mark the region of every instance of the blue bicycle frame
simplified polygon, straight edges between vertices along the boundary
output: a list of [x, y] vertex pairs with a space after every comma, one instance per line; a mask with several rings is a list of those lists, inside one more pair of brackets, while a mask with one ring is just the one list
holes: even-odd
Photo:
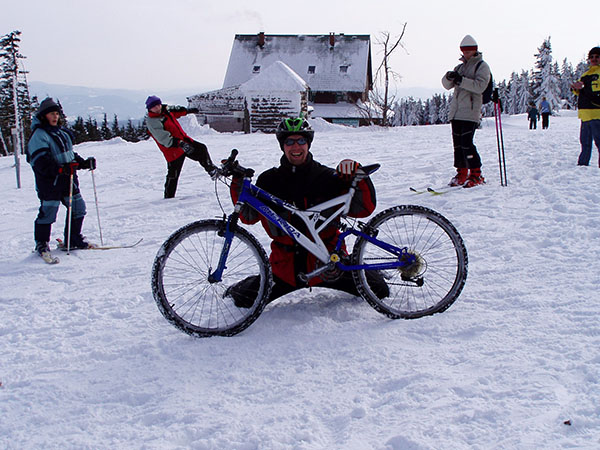
[[[334, 266], [344, 271], [361, 270], [374, 270], [395, 269], [408, 266], [415, 262], [416, 257], [408, 251], [407, 247], [400, 247], [384, 242], [369, 234], [351, 227], [339, 235], [333, 254], [329, 252], [319, 233], [336, 218], [347, 214], [359, 180], [358, 176], [353, 179], [349, 192], [312, 207], [308, 210], [301, 210], [275, 196], [252, 184], [250, 178], [244, 178], [242, 182], [242, 188], [233, 213], [227, 218], [224, 236], [225, 240], [217, 268], [209, 276], [210, 282], [219, 282], [226, 267], [226, 261], [242, 206], [247, 205], [251, 207], [320, 260], [325, 265], [305, 277], [311, 278]], [[341, 262], [339, 255], [345, 237], [351, 234], [364, 239], [390, 253], [393, 258], [389, 262], [372, 264], [347, 265]], [[308, 235], [304, 234], [274, 211], [265, 201], [269, 202], [288, 211], [303, 221], [308, 231]], [[326, 210], [337, 207], [333, 214], [326, 217], [322, 214]]]

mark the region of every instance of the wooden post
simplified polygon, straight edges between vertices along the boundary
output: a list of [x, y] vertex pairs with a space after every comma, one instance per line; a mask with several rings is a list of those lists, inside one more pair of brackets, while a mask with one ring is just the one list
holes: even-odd
[[17, 188], [19, 189], [21, 188], [20, 171], [20, 152], [18, 148], [19, 142], [19, 130], [14, 126], [11, 130], [13, 140], [13, 144], [15, 163], [16, 176], [17, 184]]

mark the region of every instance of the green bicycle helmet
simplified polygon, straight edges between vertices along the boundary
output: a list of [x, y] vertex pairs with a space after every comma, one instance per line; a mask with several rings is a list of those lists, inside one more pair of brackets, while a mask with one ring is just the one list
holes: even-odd
[[305, 137], [310, 148], [314, 136], [314, 132], [307, 120], [302, 117], [295, 118], [287, 118], [281, 121], [276, 131], [276, 137], [279, 142], [282, 151], [284, 147], [284, 142], [286, 138], [292, 135], [299, 135]]

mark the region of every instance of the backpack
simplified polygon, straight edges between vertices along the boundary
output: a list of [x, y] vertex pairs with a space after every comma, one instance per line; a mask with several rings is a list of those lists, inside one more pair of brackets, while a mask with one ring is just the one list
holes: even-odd
[[[483, 91], [482, 96], [482, 104], [486, 104], [493, 100], [492, 99], [493, 89], [493, 78], [491, 72], [490, 73], [490, 78], [487, 86], [485, 90]], [[475, 75], [482, 62], [484, 61], [480, 61], [477, 65], [475, 71]]]

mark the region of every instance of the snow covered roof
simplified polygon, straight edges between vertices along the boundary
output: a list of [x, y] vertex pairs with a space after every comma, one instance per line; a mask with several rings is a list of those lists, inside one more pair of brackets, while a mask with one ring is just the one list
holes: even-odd
[[254, 91], [290, 91], [297, 92], [307, 90], [308, 86], [306, 82], [296, 73], [291, 68], [281, 61], [276, 61], [261, 72], [261, 73], [247, 81], [240, 86], [240, 89], [245, 92]]
[[371, 88], [372, 83], [370, 41], [370, 35], [347, 35], [343, 34], [315, 35], [267, 35], [260, 33], [256, 35], [236, 35], [234, 41], [223, 86], [225, 88], [242, 84], [258, 76], [261, 72], [277, 61], [282, 61], [307, 82], [312, 91], [330, 91], [363, 92]]

